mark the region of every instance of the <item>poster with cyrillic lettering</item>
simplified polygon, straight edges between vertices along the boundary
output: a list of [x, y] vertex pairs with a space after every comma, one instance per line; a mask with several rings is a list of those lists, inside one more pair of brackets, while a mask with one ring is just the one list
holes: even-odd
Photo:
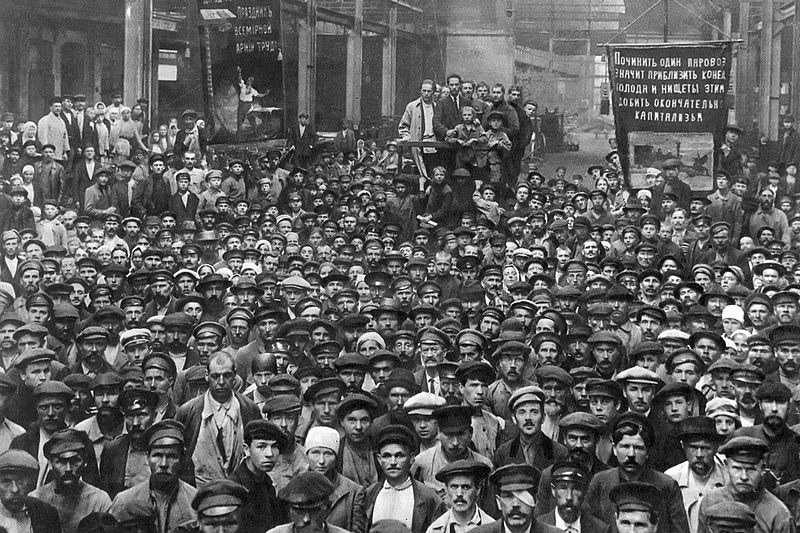
[[636, 44], [608, 45], [607, 51], [614, 118], [620, 159], [627, 182], [635, 189], [657, 186], [658, 172], [667, 160], [678, 160], [678, 178], [690, 185], [693, 190], [708, 190], [712, 188], [715, 155], [723, 142], [728, 115], [727, 95], [730, 81], [732, 42], [728, 41], [715, 42]]
[[210, 144], [232, 144], [273, 139], [283, 136], [284, 112], [283, 64], [282, 57], [280, 0], [198, 0], [200, 15], [200, 32], [206, 111], [206, 127]]

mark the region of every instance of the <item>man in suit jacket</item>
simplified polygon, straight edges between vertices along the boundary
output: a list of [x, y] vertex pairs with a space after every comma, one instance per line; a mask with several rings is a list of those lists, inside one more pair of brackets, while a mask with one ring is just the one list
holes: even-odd
[[795, 119], [792, 115], [783, 118], [784, 131], [779, 142], [778, 155], [778, 163], [785, 165], [789, 163], [800, 161], [800, 136], [794, 127]]
[[101, 164], [96, 158], [96, 149], [92, 146], [87, 146], [83, 151], [81, 160], [75, 163], [71, 170], [71, 186], [68, 191], [63, 191], [63, 194], [71, 199], [70, 205], [74, 205], [83, 208], [85, 204], [85, 194], [87, 189], [94, 184], [94, 174], [96, 170], [100, 168]]
[[309, 125], [309, 117], [307, 113], [300, 113], [298, 116], [298, 123], [290, 128], [287, 137], [287, 146], [294, 147], [293, 166], [307, 168], [309, 164], [312, 160], [314, 155], [314, 149], [317, 142], [317, 135], [313, 128]]
[[341, 122], [341, 129], [334, 138], [334, 146], [336, 151], [342, 151], [344, 152], [351, 151], [355, 152], [357, 148], [357, 139], [352, 125], [348, 119], [343, 119]]
[[234, 390], [236, 374], [234, 357], [226, 352], [216, 352], [208, 361], [208, 374], [209, 390], [204, 394], [193, 399], [180, 407], [175, 419], [186, 427], [186, 455], [195, 463], [195, 476], [199, 484], [229, 476], [235, 469], [243, 456], [243, 430], [248, 422], [262, 418], [259, 410], [254, 403]]
[[[436, 519], [447, 511], [443, 502], [434, 491], [410, 476], [410, 468], [418, 449], [416, 438], [412, 430], [402, 425], [389, 425], [376, 436], [376, 447], [380, 466], [386, 479], [370, 486], [366, 492], [366, 502], [367, 528], [382, 520], [398, 520], [413, 532], [425, 532]], [[393, 502], [404, 502], [408, 505], [393, 504]]]
[[199, 199], [197, 195], [189, 191], [190, 177], [188, 173], [180, 172], [176, 176], [177, 192], [170, 197], [168, 206], [170, 211], [174, 212], [176, 219], [176, 223], [179, 227], [186, 221], [194, 221], [199, 204]]
[[612, 502], [611, 493], [618, 486], [631, 480], [655, 486], [660, 493], [657, 512], [659, 518], [656, 532], [661, 533], [675, 532], [680, 533], [688, 533], [690, 529], [680, 489], [676, 481], [667, 475], [645, 466], [648, 456], [648, 451], [652, 448], [655, 437], [653, 426], [649, 419], [642, 414], [634, 412], [626, 412], [617, 418], [612, 428], [613, 451], [620, 466], [596, 474], [589, 484], [584, 505], [584, 509], [607, 523], [616, 523], [615, 508]]
[[442, 96], [439, 100], [434, 112], [433, 125], [437, 140], [444, 141], [447, 131], [452, 129], [457, 125], [461, 123], [460, 109], [467, 105], [471, 105], [471, 101], [467, 101], [461, 93], [460, 89], [462, 81], [460, 75], [456, 74], [450, 74], [447, 79], [449, 94]]
[[144, 220], [147, 215], [159, 215], [169, 209], [169, 201], [171, 194], [170, 183], [164, 175], [166, 168], [164, 156], [160, 154], [152, 154], [149, 158], [150, 174], [145, 178], [137, 182], [132, 193], [131, 210], [132, 214]]
[[65, 174], [63, 166], [53, 159], [54, 149], [53, 145], [44, 145], [42, 148], [43, 159], [34, 164], [34, 204], [42, 210], [45, 199], [53, 199], [58, 200], [62, 190], [62, 186], [65, 179]]
[[508, 464], [495, 470], [490, 476], [490, 481], [494, 487], [497, 495], [496, 499], [502, 515], [502, 519], [492, 523], [473, 528], [470, 533], [499, 533], [511, 531], [526, 531], [530, 533], [564, 533], [559, 529], [535, 519], [536, 511], [535, 493], [539, 480], [539, 471], [532, 466], [524, 464]]
[[198, 116], [197, 112], [191, 109], [187, 109], [181, 115], [184, 124], [184, 128], [178, 131], [176, 135], [173, 149], [176, 160], [183, 160], [184, 154], [188, 151], [194, 151], [198, 156], [198, 161], [205, 156], [207, 143], [205, 128], [199, 128], [196, 123]]
[[[3, 509], [0, 513], [7, 517], [17, 517], [10, 519], [16, 522], [12, 531], [30, 531], [34, 533], [43, 533], [58, 532], [62, 530], [58, 512], [53, 506], [35, 498], [25, 495], [23, 491], [19, 491], [15, 494], [0, 501]], [[0, 454], [0, 474], [5, 479], [13, 479], [18, 487], [30, 486], [30, 480], [36, 477], [39, 467], [36, 459], [30, 454], [22, 450], [10, 449]], [[6, 526], [11, 525], [5, 521]]]
[[[556, 506], [545, 514], [539, 515], [538, 520], [546, 524], [554, 526], [563, 531], [576, 531], [578, 526], [581, 532], [611, 533], [611, 526], [582, 510], [583, 502], [590, 476], [589, 472], [583, 464], [570, 461], [559, 461], [553, 465], [549, 488]], [[537, 508], [540, 503], [537, 499]], [[540, 489], [542, 484], [540, 479]]]

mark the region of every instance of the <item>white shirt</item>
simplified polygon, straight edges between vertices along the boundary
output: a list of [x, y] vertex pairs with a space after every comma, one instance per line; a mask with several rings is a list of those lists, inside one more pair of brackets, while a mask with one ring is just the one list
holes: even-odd
[[566, 523], [559, 513], [558, 509], [556, 509], [554, 515], [555, 513], [555, 527], [560, 530], [571, 533], [581, 533], [580, 516], [575, 522], [571, 523]]
[[378, 494], [374, 506], [372, 524], [385, 519], [396, 520], [404, 524], [408, 529], [412, 528], [413, 521], [414, 499], [412, 482], [409, 477], [403, 484], [395, 488], [390, 485], [388, 481], [384, 481], [383, 487]]
[[424, 120], [423, 138], [428, 138], [434, 136], [433, 123], [434, 107], [432, 103], [427, 105], [423, 100], [422, 105]]
[[17, 257], [5, 257], [4, 259], [7, 266], [12, 276], [16, 276], [19, 260]]
[[306, 126], [301, 124], [299, 124], [299, 132], [301, 137], [303, 136], [306, 129]]
[[28, 193], [28, 200], [30, 201], [31, 205], [35, 205], [35, 203], [34, 188], [32, 183], [26, 184], [23, 183], [22, 186]]
[[86, 163], [86, 167], [89, 180], [91, 181], [93, 180], [93, 176], [95, 169], [95, 162], [96, 161], [92, 160]]

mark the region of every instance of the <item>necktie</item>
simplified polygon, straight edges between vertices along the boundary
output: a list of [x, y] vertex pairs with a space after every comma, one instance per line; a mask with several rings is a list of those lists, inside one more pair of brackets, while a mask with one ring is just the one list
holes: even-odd
[[435, 386], [435, 379], [433, 378], [429, 378], [429, 392], [434, 394], [436, 393]]

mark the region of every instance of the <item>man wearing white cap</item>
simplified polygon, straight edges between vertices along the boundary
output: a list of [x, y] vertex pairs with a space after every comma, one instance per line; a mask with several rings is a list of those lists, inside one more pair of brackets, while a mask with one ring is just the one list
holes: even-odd
[[617, 374], [615, 380], [621, 384], [631, 412], [636, 412], [646, 416], [652, 420], [651, 409], [653, 398], [656, 391], [663, 382], [656, 373], [641, 367], [634, 366]]
[[416, 435], [419, 440], [421, 452], [436, 446], [439, 428], [438, 422], [433, 416], [433, 411], [438, 408], [446, 405], [446, 400], [441, 396], [427, 392], [420, 392], [407, 400], [403, 406], [403, 408], [410, 421]]
[[323, 426], [317, 426], [310, 429], [305, 440], [306, 453], [309, 461], [309, 470], [323, 475], [332, 483], [334, 490], [329, 498], [331, 506], [326, 522], [349, 531], [358, 532], [364, 531], [366, 518], [365, 509], [365, 489], [354, 481], [343, 476], [336, 471], [336, 465], [341, 443], [339, 434], [335, 429]]
[[311, 285], [303, 278], [299, 276], [291, 276], [280, 282], [281, 289], [287, 303], [287, 308], [290, 318], [295, 318], [293, 311], [295, 304], [301, 299], [308, 295], [308, 294], [311, 289]]

